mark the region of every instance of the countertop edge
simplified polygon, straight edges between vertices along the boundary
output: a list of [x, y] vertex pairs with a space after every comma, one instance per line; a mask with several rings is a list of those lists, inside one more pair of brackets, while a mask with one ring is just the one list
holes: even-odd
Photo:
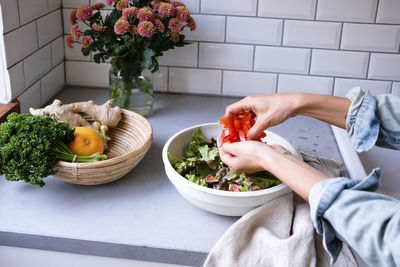
[[84, 240], [64, 238], [21, 233], [13, 233], [2, 231], [0, 231], [0, 246], [6, 246], [28, 248], [61, 252], [107, 257], [131, 259], [137, 260], [157, 262], [171, 264], [176, 264], [194, 266], [202, 266], [208, 254], [204, 252], [195, 252], [161, 248], [111, 243], [105, 242]]

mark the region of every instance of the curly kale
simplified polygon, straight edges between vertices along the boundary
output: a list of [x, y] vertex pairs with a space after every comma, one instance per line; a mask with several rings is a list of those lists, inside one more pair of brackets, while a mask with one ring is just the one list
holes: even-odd
[[74, 130], [69, 127], [68, 123], [64, 122], [58, 122], [47, 116], [39, 116], [28, 114], [22, 114], [12, 113], [7, 117], [8, 121], [0, 124], [0, 175], [4, 174], [6, 179], [10, 181], [15, 181], [22, 180], [30, 184], [42, 186], [45, 184], [42, 178], [55, 174], [54, 167], [58, 160], [85, 162], [91, 162], [107, 158], [107, 156], [96, 153], [90, 156], [76, 156], [65, 145], [74, 139]]
[[45, 185], [42, 178], [56, 173], [53, 169], [57, 161], [57, 157], [53, 148], [57, 142], [68, 143], [74, 139], [73, 131], [66, 122], [55, 122], [52, 118], [44, 116], [36, 116], [29, 114], [21, 114], [13, 113], [8, 116], [8, 121], [0, 124], [0, 174], [5, 174], [6, 179], [12, 181], [24, 180], [26, 182], [41, 186]]

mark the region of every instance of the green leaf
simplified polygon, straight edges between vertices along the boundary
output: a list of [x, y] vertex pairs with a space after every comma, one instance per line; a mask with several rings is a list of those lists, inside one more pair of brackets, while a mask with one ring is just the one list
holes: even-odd
[[82, 48], [81, 50], [83, 55], [86, 56], [88, 56], [90, 54], [91, 48], [89, 47], [85, 47], [87, 48]]
[[[93, 57], [93, 58], [96, 63], [100, 63], [100, 61], [102, 58], [103, 54], [101, 53], [97, 53], [99, 54], [95, 54]], [[104, 62], [104, 59], [103, 60]]]
[[146, 48], [143, 52], [143, 66], [147, 68], [150, 68], [152, 64], [152, 57], [156, 54], [154, 50], [149, 48]]

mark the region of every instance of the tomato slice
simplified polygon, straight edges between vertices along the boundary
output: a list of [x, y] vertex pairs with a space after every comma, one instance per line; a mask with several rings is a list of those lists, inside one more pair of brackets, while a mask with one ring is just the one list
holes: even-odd
[[[228, 142], [236, 142], [248, 140], [247, 135], [249, 130], [255, 123], [254, 114], [250, 112], [240, 112], [239, 114], [231, 117], [227, 116], [224, 116], [218, 120], [220, 124], [224, 125], [224, 129], [222, 132], [222, 137], [223, 143]], [[255, 140], [257, 141], [261, 141], [261, 139], [267, 135], [263, 132], [260, 137]]]

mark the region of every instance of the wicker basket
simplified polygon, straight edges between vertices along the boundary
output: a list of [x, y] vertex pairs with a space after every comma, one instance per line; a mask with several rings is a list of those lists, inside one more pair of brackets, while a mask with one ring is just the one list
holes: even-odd
[[150, 123], [142, 116], [134, 112], [128, 110], [122, 109], [122, 117], [117, 127], [109, 130], [108, 134], [111, 139], [108, 150], [106, 152], [108, 159], [102, 161], [90, 163], [76, 163], [61, 161], [58, 162], [55, 168], [57, 172], [54, 176], [66, 182], [75, 184], [90, 185], [104, 184], [115, 180], [125, 175], [133, 169], [142, 159], [148, 150], [152, 142], [153, 133]]

